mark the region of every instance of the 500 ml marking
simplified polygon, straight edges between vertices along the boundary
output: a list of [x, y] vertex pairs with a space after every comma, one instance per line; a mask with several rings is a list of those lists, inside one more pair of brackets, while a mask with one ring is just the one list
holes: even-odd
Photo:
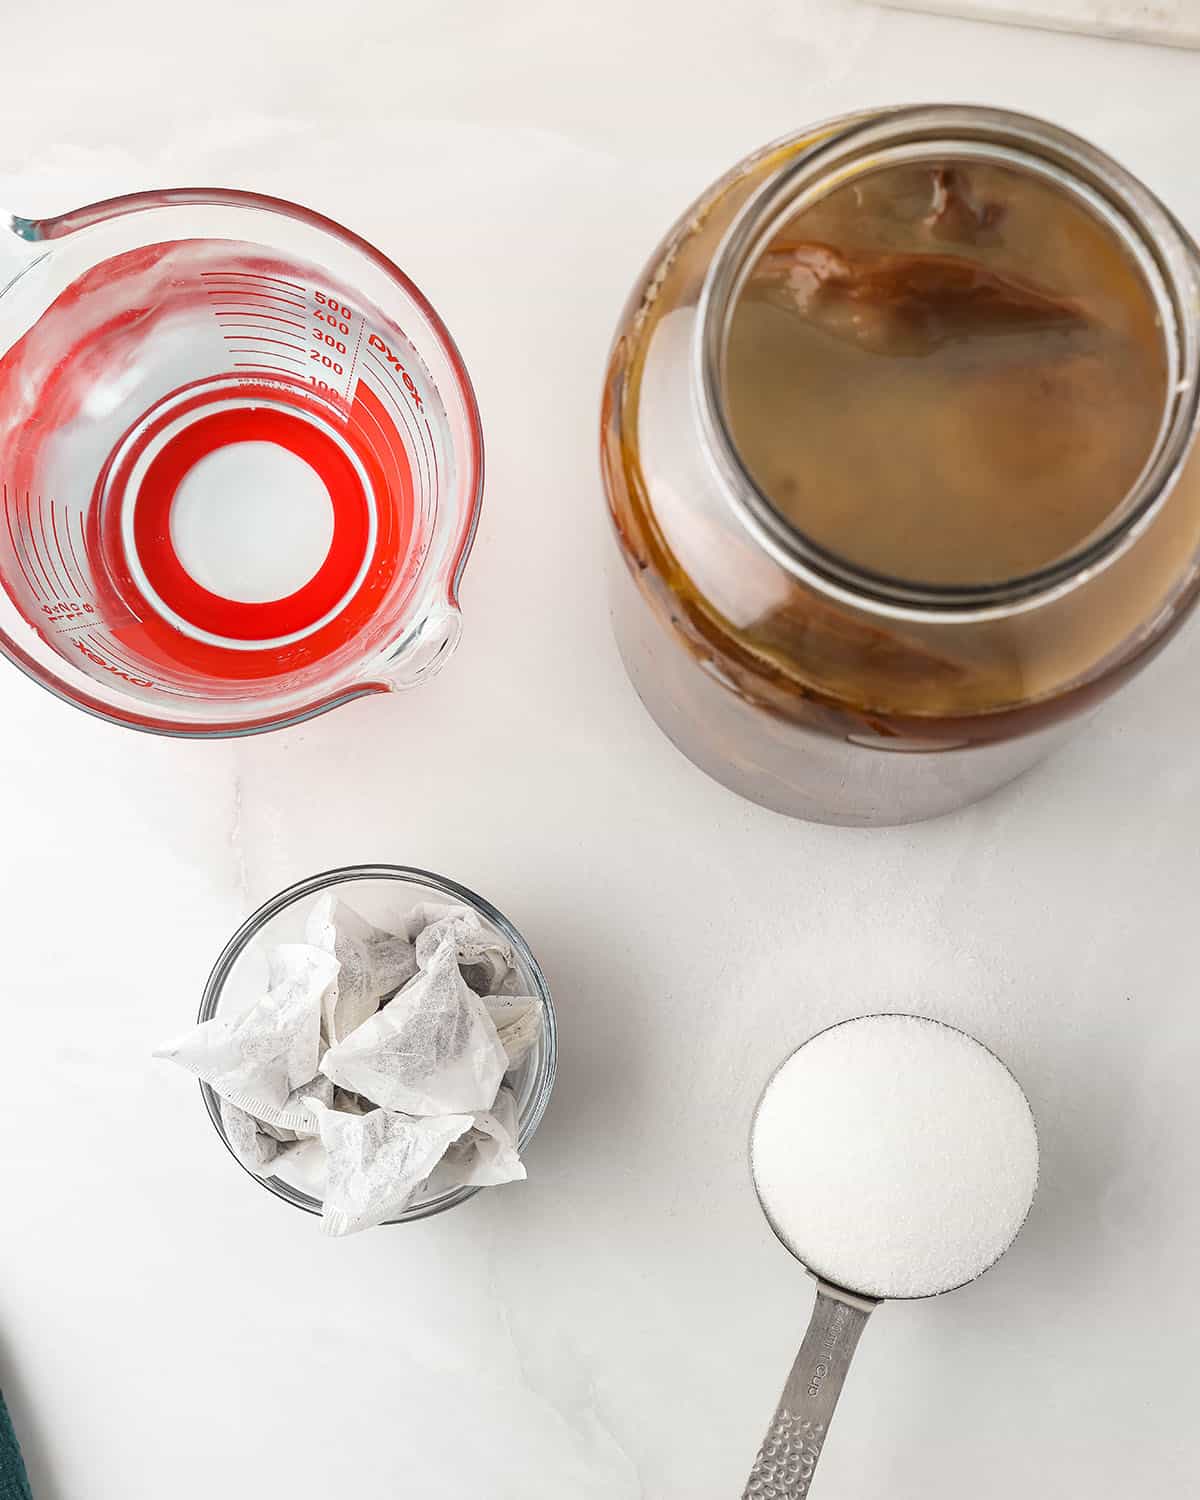
[[[319, 326], [310, 329], [311, 338], [320, 346], [309, 350], [309, 360], [317, 362], [333, 375], [344, 376], [346, 372], [344, 361], [349, 349], [345, 340], [349, 337], [351, 324], [356, 315], [350, 307], [320, 290], [315, 290], [314, 299], [318, 305], [312, 312], [313, 319]], [[314, 375], [310, 379], [320, 388], [327, 390], [333, 389], [327, 382]]]
[[[314, 290], [313, 297], [317, 306], [310, 311], [315, 326], [309, 329], [314, 346], [309, 348], [308, 357], [331, 376], [346, 376], [346, 359], [351, 357], [350, 376], [352, 380], [366, 321], [361, 321], [354, 356], [350, 357], [348, 341], [352, 336], [353, 325], [360, 316], [349, 306], [336, 297], [322, 290]], [[398, 377], [411, 404], [423, 415], [425, 409], [423, 400], [415, 381], [402, 361], [378, 333], [370, 332], [367, 338], [368, 348], [377, 352]], [[309, 378], [320, 390], [331, 391], [335, 388], [326, 380], [313, 373]], [[348, 399], [353, 395], [348, 388], [345, 393]]]

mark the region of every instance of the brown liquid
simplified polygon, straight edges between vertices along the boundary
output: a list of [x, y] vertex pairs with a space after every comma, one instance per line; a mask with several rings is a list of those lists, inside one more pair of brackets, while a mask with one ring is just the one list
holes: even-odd
[[[688, 460], [689, 442], [701, 447], [690, 379], [696, 308], [725, 236], [756, 190], [840, 126], [837, 121], [820, 134], [800, 134], [746, 159], [687, 210], [652, 258], [631, 296], [610, 358], [602, 415], [602, 464], [615, 534], [625, 565], [613, 605], [626, 663], [652, 713], [688, 756], [740, 791], [780, 810], [802, 812], [807, 804], [812, 738], [902, 754], [996, 744], [1060, 724], [1107, 697], [1166, 644], [1200, 599], [1200, 444], [1180, 464], [1155, 511], [1124, 548], [1066, 590], [1042, 597], [1035, 607], [965, 618], [918, 610], [899, 620], [829, 592], [775, 561], [755, 540], [701, 464]], [[1001, 226], [978, 185], [992, 176], [973, 166], [974, 190], [949, 192], [942, 233], [931, 233], [924, 253], [988, 262], [984, 234]], [[1071, 221], [1126, 302], [1145, 351], [1148, 337], [1147, 295], [1110, 232], [1072, 214]], [[1082, 302], [1083, 275], [1049, 288], [1039, 276], [1036, 251], [995, 273], [1033, 289], [1035, 311], [1043, 297]], [[914, 183], [911, 219], [930, 209], [936, 181], [925, 170]], [[1155, 334], [1149, 364], [1161, 389], [1163, 364]], [[910, 252], [876, 239], [867, 248], [882, 254]], [[976, 243], [962, 254], [963, 227]], [[1029, 242], [1044, 243], [1044, 224]]]
[[725, 370], [726, 398], [734, 443], [760, 489], [812, 542], [859, 567], [915, 583], [992, 583], [1029, 574], [1074, 552], [1113, 518], [1155, 445], [1166, 396], [1166, 357], [1154, 300], [1137, 266], [1119, 240], [1083, 203], [1045, 180], [997, 166], [887, 167], [832, 192], [789, 223], [757, 264], [731, 320]]

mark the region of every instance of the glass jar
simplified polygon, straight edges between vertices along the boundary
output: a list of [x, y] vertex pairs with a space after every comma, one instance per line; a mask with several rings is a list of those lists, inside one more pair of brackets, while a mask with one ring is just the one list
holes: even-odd
[[[243, 1013], [263, 995], [268, 985], [268, 951], [279, 943], [305, 941], [305, 919], [319, 895], [334, 888], [355, 911], [386, 930], [395, 930], [399, 920], [421, 902], [446, 902], [471, 908], [485, 926], [499, 933], [510, 945], [522, 993], [540, 998], [543, 1017], [542, 1031], [534, 1047], [504, 1079], [516, 1098], [519, 1150], [523, 1153], [545, 1114], [556, 1076], [557, 1040], [555, 1012], [548, 984], [526, 940], [510, 921], [486, 900], [454, 882], [421, 869], [383, 864], [345, 867], [316, 874], [280, 892], [255, 911], [229, 940], [214, 966], [202, 996], [198, 1019], [201, 1024], [221, 1014], [231, 1018]], [[230, 1146], [221, 1117], [219, 1096], [202, 1081], [200, 1093], [216, 1132], [238, 1165], [275, 1196], [307, 1213], [322, 1213], [319, 1184], [281, 1167], [279, 1173], [260, 1178], [244, 1165]], [[459, 1187], [435, 1193], [424, 1192], [388, 1223], [411, 1222], [454, 1208], [480, 1192], [479, 1187]]]
[[[935, 816], [984, 796], [1041, 759], [1162, 647], [1190, 612], [1200, 586], [1200, 461], [1196, 457], [1200, 258], [1192, 241], [1149, 190], [1095, 147], [1045, 122], [986, 108], [930, 106], [882, 110], [837, 119], [769, 146], [738, 165], [689, 208], [657, 250], [630, 298], [615, 339], [602, 400], [602, 469], [620, 558], [610, 582], [617, 643], [634, 686], [663, 731], [700, 767], [739, 794], [789, 815], [858, 826], [903, 823]], [[727, 415], [724, 362], [732, 315], [750, 272], [785, 225], [828, 192], [890, 164], [966, 161], [1032, 173], [1083, 204], [1120, 244], [1143, 278], [1163, 340], [1164, 408], [1156, 442], [1132, 488], [1087, 541], [1038, 571], [982, 583], [922, 582], [877, 574], [819, 544], [770, 502], [740, 458]]]

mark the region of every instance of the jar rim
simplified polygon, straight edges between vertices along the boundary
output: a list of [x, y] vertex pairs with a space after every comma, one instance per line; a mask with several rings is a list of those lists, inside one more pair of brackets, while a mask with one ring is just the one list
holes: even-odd
[[[718, 246], [701, 290], [692, 354], [693, 395], [707, 456], [736, 515], [758, 544], [785, 570], [846, 604], [896, 618], [976, 620], [1010, 615], [1058, 599], [1115, 561], [1151, 523], [1173, 487], [1196, 430], [1200, 401], [1200, 302], [1197, 297], [1197, 248], [1175, 218], [1140, 181], [1097, 147], [1054, 124], [1020, 113], [978, 106], [933, 104], [895, 107], [856, 118], [831, 134], [826, 132], [770, 176], [742, 208]], [[1032, 573], [988, 583], [927, 583], [890, 576], [857, 564], [814, 540], [778, 509], [747, 469], [734, 440], [725, 401], [724, 369], [730, 322], [743, 288], [761, 254], [788, 218], [841, 183], [890, 163], [931, 157], [980, 158], [1029, 170], [1062, 186], [1105, 221], [1135, 260], [1157, 304], [1169, 363], [1160, 434], [1137, 480], [1099, 529], [1068, 553]]]

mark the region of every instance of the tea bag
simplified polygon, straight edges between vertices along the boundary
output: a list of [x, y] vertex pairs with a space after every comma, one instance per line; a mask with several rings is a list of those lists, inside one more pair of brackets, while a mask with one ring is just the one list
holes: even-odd
[[245, 1111], [225, 1099], [221, 1099], [219, 1104], [220, 1116], [226, 1139], [238, 1161], [254, 1174], [260, 1176], [269, 1175], [279, 1150], [279, 1139]]
[[154, 1055], [175, 1061], [208, 1084], [220, 1096], [267, 1124], [301, 1133], [311, 1133], [311, 1119], [302, 1103], [290, 1102], [291, 1094], [311, 1081], [318, 1071], [322, 995], [338, 973], [337, 959], [309, 944], [285, 944], [275, 948], [270, 967], [271, 989], [236, 1023], [218, 1016], [155, 1051]]
[[469, 989], [459, 971], [455, 944], [447, 939], [427, 959], [426, 966], [391, 1001], [327, 1052], [321, 1062], [321, 1071], [336, 1084], [390, 1110], [425, 1116], [490, 1109], [508, 1065], [506, 1054], [482, 1000]]
[[326, 892], [312, 909], [306, 923], [307, 941], [336, 957], [340, 966], [336, 981], [326, 993], [324, 1004], [324, 1034], [331, 1045], [335, 1044], [374, 1014], [383, 1000], [397, 991], [416, 973], [417, 964], [412, 945], [404, 935], [391, 934], [370, 924], [332, 892]]
[[451, 918], [470, 919], [476, 915], [470, 908], [460, 903], [420, 902], [411, 909], [403, 921], [404, 933], [408, 940], [414, 943], [427, 928]]
[[515, 966], [490, 987], [486, 994], [485, 998], [509, 999], [522, 998], [527, 987], [520, 972]]
[[418, 966], [424, 967], [443, 941], [452, 936], [458, 947], [460, 968], [469, 987], [480, 995], [492, 992], [512, 973], [513, 954], [508, 943], [485, 926], [477, 913], [467, 906], [425, 902], [415, 907], [406, 920], [406, 931], [414, 944]]
[[368, 1113], [374, 1106], [357, 1094], [332, 1086], [332, 1099], [330, 1107], [340, 1112], [362, 1115]]
[[437, 1118], [414, 1118], [382, 1108], [360, 1115], [336, 1112], [315, 1100], [307, 1106], [315, 1114], [328, 1162], [328, 1178], [324, 1200], [323, 1229], [328, 1235], [341, 1236], [376, 1225], [400, 1212], [430, 1174], [449, 1146], [474, 1125], [470, 1114], [450, 1114]]
[[[321, 1141], [315, 1112], [306, 1111], [310, 1117], [308, 1138], [302, 1137], [280, 1147], [279, 1153], [272, 1164], [272, 1173], [294, 1187], [320, 1201], [324, 1199], [327, 1187], [328, 1167], [326, 1152]], [[369, 1112], [372, 1107], [355, 1095], [336, 1088], [331, 1081], [319, 1074], [319, 1081], [326, 1088], [308, 1094], [323, 1106], [336, 1112], [360, 1116]]]
[[422, 929], [414, 941], [417, 964], [424, 968], [444, 941], [453, 941], [456, 947], [459, 966], [468, 985], [476, 994], [486, 995], [499, 985], [512, 970], [513, 956], [510, 945], [498, 935], [486, 928], [476, 913], [464, 907], [447, 909]]
[[512, 1070], [528, 1055], [540, 1037], [543, 1023], [542, 1001], [535, 997], [488, 997], [484, 1001], [506, 1054], [508, 1069]]
[[427, 1186], [431, 1194], [455, 1188], [493, 1186], [526, 1178], [527, 1173], [517, 1154], [517, 1103], [512, 1091], [502, 1088], [491, 1111], [476, 1114], [471, 1128], [448, 1147], [444, 1156], [431, 1175]]
[[930, 204], [922, 223], [932, 239], [970, 245], [995, 243], [997, 226], [1002, 223], [1006, 212], [1005, 205], [996, 198], [982, 198], [976, 195], [970, 177], [959, 167], [944, 165], [933, 169], [930, 180]]
[[311, 1121], [313, 1133], [310, 1137], [282, 1147], [272, 1165], [272, 1174], [289, 1185], [323, 1203], [327, 1186], [327, 1155], [317, 1132], [318, 1128], [315, 1116]]
[[923, 355], [946, 341], [1014, 331], [1082, 327], [1087, 321], [1081, 309], [1068, 299], [1054, 296], [1021, 279], [993, 270], [981, 262], [948, 254], [836, 249], [822, 242], [776, 241], [757, 264], [750, 285], [780, 306], [788, 306], [831, 335], [879, 353], [898, 355]]

